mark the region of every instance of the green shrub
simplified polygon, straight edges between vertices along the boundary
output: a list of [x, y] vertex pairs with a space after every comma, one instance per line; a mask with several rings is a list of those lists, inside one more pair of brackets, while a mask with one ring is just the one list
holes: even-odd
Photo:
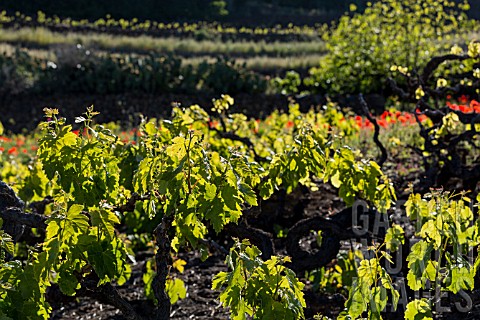
[[33, 57], [26, 52], [18, 51], [10, 56], [0, 54], [0, 63], [3, 67], [0, 71], [0, 96], [6, 94], [20, 94], [26, 92], [30, 92], [46, 94], [71, 93], [100, 94], [118, 94], [129, 92], [154, 94], [175, 93], [184, 93], [191, 94], [201, 92], [212, 94], [264, 93], [268, 87], [264, 76], [247, 70], [245, 64], [239, 64], [232, 60], [219, 59], [215, 62], [202, 62], [198, 66], [184, 65], [178, 57], [153, 54], [145, 56], [128, 55], [116, 56], [102, 56], [92, 55], [89, 50], [85, 50], [81, 45], [74, 49], [56, 53], [58, 58], [55, 62]]
[[282, 94], [294, 94], [298, 93], [299, 89], [299, 87], [301, 84], [301, 78], [298, 72], [291, 70], [286, 73], [284, 78], [278, 77], [274, 78], [272, 82], [273, 87]]

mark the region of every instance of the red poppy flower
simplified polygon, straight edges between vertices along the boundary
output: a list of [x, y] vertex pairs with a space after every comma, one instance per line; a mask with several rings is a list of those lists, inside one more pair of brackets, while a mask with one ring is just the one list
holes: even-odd
[[362, 124], [363, 120], [362, 117], [357, 115], [354, 119], [358, 127], [362, 128]]
[[475, 113], [480, 113], [480, 103], [478, 101], [474, 100], [473, 99], [470, 103], [470, 107], [472, 108]]
[[462, 113], [471, 113], [473, 112], [473, 108], [471, 108], [465, 105], [461, 105], [460, 104], [459, 109]]
[[419, 115], [418, 117], [420, 122], [422, 122], [426, 121], [428, 117], [427, 116], [422, 114], [423, 115]]
[[384, 119], [378, 119], [377, 121], [378, 125], [382, 127], [387, 128], [388, 125], [386, 120]]
[[294, 126], [294, 122], [290, 120], [286, 123], [286, 128], [292, 128]]
[[17, 155], [18, 153], [17, 149], [14, 145], [14, 147], [12, 147], [8, 150], [8, 154], [10, 154]]
[[452, 103], [447, 102], [447, 106], [451, 109], [455, 111], [458, 111], [459, 110], [459, 106], [455, 104], [450, 104]]
[[217, 128], [219, 123], [217, 120], [213, 120], [215, 121], [210, 121], [208, 122], [209, 128], [214, 129], [212, 128]]
[[408, 118], [406, 116], [402, 115], [398, 117], [398, 120], [403, 124], [401, 125], [405, 125], [408, 121]]
[[464, 95], [463, 95], [459, 97], [458, 101], [462, 103], [467, 103], [469, 99], [468, 96]]

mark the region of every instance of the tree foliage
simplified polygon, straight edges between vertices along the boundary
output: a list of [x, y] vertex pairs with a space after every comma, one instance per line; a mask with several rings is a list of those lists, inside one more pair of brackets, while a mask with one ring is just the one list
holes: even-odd
[[343, 16], [324, 37], [327, 44], [328, 53], [319, 66], [310, 70], [310, 76], [305, 79], [305, 84], [314, 90], [332, 93], [365, 93], [382, 91], [385, 87], [385, 82], [392, 66], [400, 66], [409, 71], [416, 70], [423, 67], [430, 58], [446, 51], [448, 47], [447, 41], [452, 38], [454, 34], [462, 34], [468, 26], [468, 21], [465, 12], [469, 7], [467, 3], [459, 4], [445, 0], [438, 1], [432, 0], [407, 0], [403, 1], [393, 0], [382, 0], [368, 6], [364, 12], [355, 12], [356, 8], [352, 6], [352, 14]]

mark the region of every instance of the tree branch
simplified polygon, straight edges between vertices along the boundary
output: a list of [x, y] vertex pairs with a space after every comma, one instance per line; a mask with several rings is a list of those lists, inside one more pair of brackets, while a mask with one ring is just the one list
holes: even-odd
[[429, 79], [433, 73], [443, 62], [450, 61], [462, 61], [464, 60], [471, 59], [471, 57], [467, 55], [446, 54], [446, 55], [434, 57], [427, 63], [423, 70], [423, 74], [421, 75], [420, 79], [423, 84], [426, 84]]

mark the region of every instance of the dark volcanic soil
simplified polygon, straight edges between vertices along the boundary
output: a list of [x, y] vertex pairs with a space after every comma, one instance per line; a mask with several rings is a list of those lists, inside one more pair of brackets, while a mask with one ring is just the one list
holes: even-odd
[[[187, 297], [179, 301], [172, 306], [171, 315], [171, 319], [228, 319], [228, 309], [222, 308], [218, 300], [218, 293], [211, 290], [212, 277], [220, 271], [228, 271], [223, 261], [225, 259], [217, 255], [209, 258], [202, 263], [197, 253], [190, 254], [184, 254], [180, 257], [188, 262], [182, 274], [171, 274], [180, 278], [184, 281], [187, 288]], [[119, 310], [107, 304], [103, 304], [91, 298], [83, 297], [77, 300], [64, 303], [59, 303], [53, 306], [55, 310], [51, 319], [74, 319], [78, 320], [97, 319], [109, 320], [118, 319], [125, 319]], [[133, 266], [131, 279], [124, 286], [117, 288], [122, 297], [133, 305], [139, 314], [148, 317], [149, 313], [153, 312], [153, 304], [146, 300], [143, 290], [142, 269], [145, 263], [140, 261], [137, 265]]]
[[[73, 123], [74, 118], [83, 114], [89, 106], [94, 105], [96, 111], [101, 112], [95, 119], [100, 123], [113, 121], [131, 125], [138, 124], [141, 114], [148, 117], [165, 118], [171, 116], [172, 104], [177, 103], [185, 107], [196, 104], [201, 106], [208, 112], [212, 106], [212, 99], [219, 96], [205, 94], [191, 95], [174, 94], [156, 95], [138, 94], [126, 93], [128, 94], [94, 95], [57, 95], [53, 96], [33, 95], [0, 96], [0, 120], [8, 131], [19, 132], [23, 130], [33, 130], [43, 119], [44, 114], [43, 107], [58, 108], [61, 115], [66, 117], [69, 123]], [[255, 95], [240, 94], [234, 96], [235, 104], [232, 108], [231, 112], [242, 112], [251, 117], [261, 117], [269, 114], [276, 109], [288, 110], [288, 98], [281, 95], [265, 95], [261, 94]], [[311, 107], [322, 102], [322, 98], [313, 96], [299, 100], [303, 110], [307, 110]]]

